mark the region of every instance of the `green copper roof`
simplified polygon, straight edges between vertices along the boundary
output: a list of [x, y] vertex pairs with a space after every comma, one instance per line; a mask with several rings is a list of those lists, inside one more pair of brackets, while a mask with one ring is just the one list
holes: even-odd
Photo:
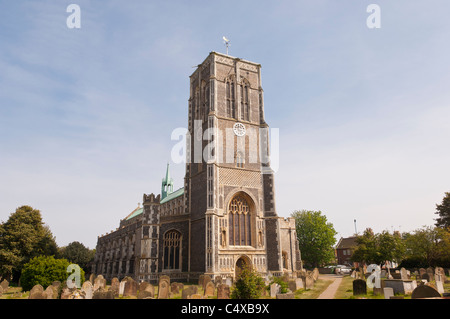
[[142, 214], [143, 210], [142, 206], [140, 209], [139, 207], [136, 209], [125, 218], [127, 220], [129, 220], [141, 214]]
[[184, 187], [183, 187], [167, 195], [165, 198], [160, 201], [160, 204], [162, 204], [167, 202], [180, 196], [184, 194]]

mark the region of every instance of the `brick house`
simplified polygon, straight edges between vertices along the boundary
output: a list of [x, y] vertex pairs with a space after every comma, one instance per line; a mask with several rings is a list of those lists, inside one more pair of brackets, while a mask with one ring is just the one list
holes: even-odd
[[357, 245], [356, 240], [357, 236], [354, 237], [349, 237], [345, 238], [341, 237], [335, 249], [336, 253], [337, 264], [342, 265], [346, 265], [358, 267], [350, 260], [354, 250], [355, 249]]

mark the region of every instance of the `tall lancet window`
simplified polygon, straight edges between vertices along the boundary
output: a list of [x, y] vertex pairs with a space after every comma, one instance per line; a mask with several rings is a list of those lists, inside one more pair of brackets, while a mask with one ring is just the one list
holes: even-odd
[[234, 118], [235, 118], [235, 86], [233, 82], [229, 80], [227, 80], [226, 83], [226, 90], [227, 110], [227, 117]]
[[239, 194], [233, 198], [230, 203], [228, 212], [229, 216], [229, 245], [251, 245], [251, 213], [249, 204], [246, 198], [241, 194]]
[[240, 95], [241, 99], [240, 104], [240, 119], [242, 120], [249, 121], [249, 86], [247, 82], [243, 80], [243, 82], [240, 86]]

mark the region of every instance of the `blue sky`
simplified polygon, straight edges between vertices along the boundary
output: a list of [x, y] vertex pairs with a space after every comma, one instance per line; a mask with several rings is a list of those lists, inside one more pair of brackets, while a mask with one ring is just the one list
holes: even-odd
[[[384, 230], [410, 231], [434, 223], [435, 206], [449, 189], [450, 84], [450, 19], [450, 3], [444, 0], [392, 1], [373, 0], [241, 1], [0, 1], [0, 220], [5, 221], [21, 204], [39, 208], [61, 247], [77, 240], [94, 249], [98, 236], [116, 228], [120, 221], [141, 202], [143, 193], [158, 193], [174, 141], [169, 138], [176, 127], [186, 127], [190, 75], [211, 51], [225, 52], [222, 35], [231, 39], [230, 55], [261, 63], [267, 123], [280, 130], [280, 165], [275, 177], [278, 215], [288, 217], [295, 209], [321, 210], [339, 233], [337, 237], [353, 235], [355, 218], [358, 232], [369, 226], [377, 232]], [[81, 29], [68, 29], [66, 7], [73, 2], [81, 7]], [[373, 2], [381, 7], [381, 29], [368, 29], [366, 7]], [[175, 188], [182, 187], [185, 166], [172, 164]]]

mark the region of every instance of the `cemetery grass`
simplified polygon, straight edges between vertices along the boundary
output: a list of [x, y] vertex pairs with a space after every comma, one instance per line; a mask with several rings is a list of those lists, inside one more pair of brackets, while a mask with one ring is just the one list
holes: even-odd
[[296, 299], [316, 299], [332, 282], [333, 284], [333, 280], [329, 280], [319, 279], [314, 283], [314, 288], [310, 289], [300, 289], [294, 292], [295, 298]]

